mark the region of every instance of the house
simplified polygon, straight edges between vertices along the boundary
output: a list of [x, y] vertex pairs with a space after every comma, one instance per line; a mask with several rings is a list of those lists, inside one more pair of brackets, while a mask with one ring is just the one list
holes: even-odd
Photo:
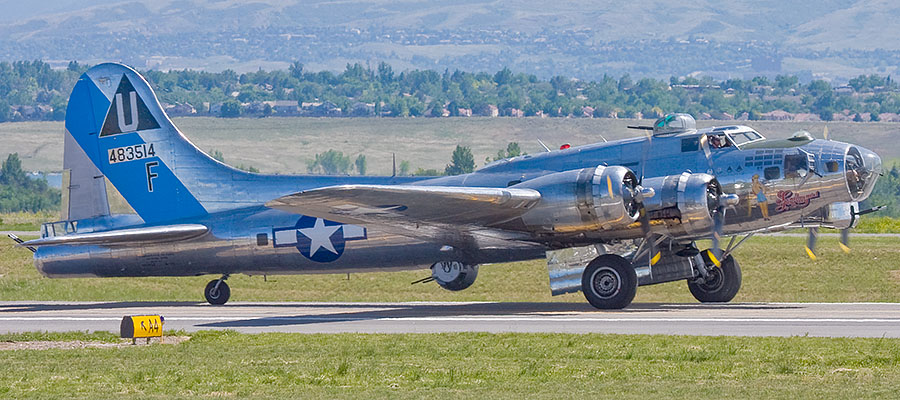
[[342, 109], [335, 104], [329, 101], [324, 101], [318, 106], [311, 108], [311, 115], [316, 116], [323, 117], [327, 117], [340, 116], [342, 113]]
[[350, 115], [359, 117], [374, 116], [375, 114], [375, 103], [370, 103], [356, 102], [351, 106], [350, 111]]
[[272, 107], [275, 113], [279, 115], [299, 115], [299, 106], [296, 101], [288, 100], [278, 100], [273, 102]]
[[879, 121], [886, 122], [900, 122], [900, 114], [894, 113], [881, 113], [877, 116], [879, 117]]

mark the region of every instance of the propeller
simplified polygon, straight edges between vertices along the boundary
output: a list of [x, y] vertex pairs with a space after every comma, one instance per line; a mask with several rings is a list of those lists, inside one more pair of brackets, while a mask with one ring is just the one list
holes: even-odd
[[713, 228], [711, 234], [711, 250], [709, 256], [710, 260], [718, 267], [720, 265], [723, 254], [720, 245], [720, 241], [723, 235], [725, 220], [726, 208], [730, 200], [732, 200], [732, 196], [724, 195], [718, 181], [714, 179], [707, 186], [707, 206], [712, 214], [713, 220]]
[[850, 232], [850, 228], [846, 228], [841, 230], [840, 239], [839, 245], [842, 251], [849, 254], [851, 249], [850, 250], [849, 244]]
[[642, 188], [638, 182], [626, 182], [625, 191], [627, 197], [626, 201], [629, 205], [629, 213], [636, 209], [638, 213], [638, 220], [640, 224], [643, 240], [649, 247], [649, 260], [650, 265], [654, 265], [660, 259], [660, 253], [656, 250], [650, 227], [650, 220], [644, 202], [646, 198], [652, 197], [656, 193], [650, 188]]
[[[650, 222], [649, 216], [644, 205], [644, 188], [637, 186], [637, 198], [640, 203], [639, 216], [643, 238], [648, 243], [649, 247], [648, 257], [649, 265], [655, 265], [661, 257], [661, 253], [656, 248], [655, 242], [652, 237]], [[642, 149], [641, 172], [638, 185], [641, 184], [645, 175], [645, 167], [649, 150], [652, 147], [653, 127], [629, 127], [635, 129], [640, 129], [644, 130], [647, 140]]]
[[808, 256], [811, 260], [815, 261], [817, 258], [815, 251], [816, 244], [818, 239], [819, 231], [819, 227], [810, 227], [808, 231], [807, 243], [805, 249]]
[[[815, 247], [818, 239], [819, 227], [810, 227], [806, 247], [805, 249], [809, 258], [815, 261], [816, 259]], [[849, 254], [851, 250], [849, 245], [850, 241], [850, 234], [851, 228], [846, 228], [840, 230], [840, 240], [839, 245], [842, 251]], [[866, 210], [858, 211], [851, 204], [850, 209], [851, 219], [850, 226], [852, 226], [858, 216], [876, 212], [884, 208], [886, 206], [877, 206]]]

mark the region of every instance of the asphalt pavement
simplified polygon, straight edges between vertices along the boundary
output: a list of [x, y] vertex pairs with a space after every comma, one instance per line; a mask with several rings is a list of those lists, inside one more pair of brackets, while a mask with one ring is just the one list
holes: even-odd
[[117, 302], [20, 302], [0, 302], [0, 333], [38, 331], [118, 331], [122, 316], [158, 314], [165, 318], [164, 328], [191, 331], [213, 329], [228, 329], [249, 333], [272, 332], [326, 333], [348, 332], [371, 333], [499, 332], [539, 332], [753, 336], [895, 337], [900, 337], [900, 303], [789, 303], [679, 304], [636, 303], [621, 311], [597, 311], [585, 303], [327, 303], [230, 303], [223, 306], [184, 302], [153, 303]]

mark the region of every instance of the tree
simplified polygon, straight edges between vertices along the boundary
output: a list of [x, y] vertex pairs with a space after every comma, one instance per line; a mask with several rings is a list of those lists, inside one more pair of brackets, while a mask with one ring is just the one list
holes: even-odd
[[356, 169], [360, 176], [361, 175], [366, 175], [367, 167], [367, 163], [366, 156], [362, 154], [361, 154], [356, 158], [355, 163]]
[[408, 176], [410, 173], [410, 162], [407, 160], [402, 160], [399, 165], [398, 175], [401, 176]]
[[411, 174], [414, 176], [441, 176], [442, 174], [441, 172], [436, 169], [428, 169], [418, 168]]
[[26, 182], [27, 176], [22, 168], [20, 160], [17, 153], [11, 153], [3, 163], [0, 172], [0, 184], [13, 185], [24, 185]]
[[510, 142], [507, 147], [505, 151], [503, 150], [499, 150], [497, 156], [492, 160], [495, 161], [508, 158], [516, 157], [527, 153], [522, 152], [521, 148], [517, 142]]
[[459, 145], [457, 145], [451, 157], [451, 163], [445, 167], [445, 175], [457, 175], [474, 172], [475, 167], [474, 157], [470, 148]]
[[61, 201], [60, 191], [50, 187], [45, 179], [30, 179], [23, 170], [17, 153], [11, 153], [0, 168], [0, 212], [17, 212], [24, 211], [33, 212], [58, 209]]
[[225, 160], [222, 152], [218, 150], [214, 149], [209, 152], [210, 156], [214, 159], [220, 162], [225, 163]]
[[299, 80], [302, 80], [303, 76], [303, 71], [304, 65], [298, 61], [294, 61], [289, 67], [289, 72], [291, 76]]
[[241, 103], [234, 99], [229, 99], [224, 102], [221, 107], [220, 116], [224, 118], [235, 118], [240, 116], [241, 112]]
[[329, 175], [342, 174], [347, 174], [349, 171], [352, 164], [349, 156], [345, 156], [342, 152], [331, 149], [327, 151], [316, 155], [314, 161], [308, 163], [308, 168], [309, 172], [322, 172]]

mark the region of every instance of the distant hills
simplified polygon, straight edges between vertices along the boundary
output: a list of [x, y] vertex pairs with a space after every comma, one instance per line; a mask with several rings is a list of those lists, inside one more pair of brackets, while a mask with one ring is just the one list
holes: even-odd
[[0, 60], [42, 59], [61, 63], [74, 59], [82, 62], [123, 61], [139, 67], [254, 70], [284, 67], [292, 61], [301, 61], [310, 69], [342, 70], [347, 62], [390, 62], [397, 70], [417, 68], [457, 68], [472, 71], [496, 71], [504, 66], [543, 77], [558, 75], [594, 80], [606, 73], [661, 77], [705, 74], [721, 78], [786, 73], [843, 80], [865, 73], [891, 74], [900, 64], [900, 3], [882, 0], [716, 1], [703, 0], [688, 2], [671, 0], [586, 2], [521, 0], [515, 1], [330, 1], [263, 0], [251, 3], [231, 0], [157, 1], [95, 1], [13, 2], [0, 0]]

